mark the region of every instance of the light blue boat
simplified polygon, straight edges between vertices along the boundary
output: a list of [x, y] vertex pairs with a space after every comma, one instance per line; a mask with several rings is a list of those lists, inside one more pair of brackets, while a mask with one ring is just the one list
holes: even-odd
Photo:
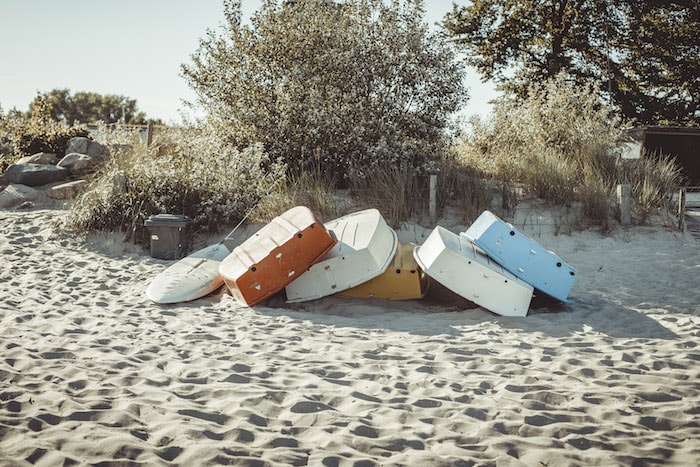
[[554, 253], [545, 249], [535, 241], [521, 233], [510, 224], [505, 222], [489, 211], [484, 211], [468, 229], [459, 234], [480, 248], [491, 258], [498, 263], [505, 269], [542, 292], [565, 303], [576, 278], [576, 271]]

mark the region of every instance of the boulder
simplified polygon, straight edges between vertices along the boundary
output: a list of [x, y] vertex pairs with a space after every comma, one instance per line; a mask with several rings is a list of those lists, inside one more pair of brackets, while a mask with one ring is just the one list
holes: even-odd
[[47, 197], [54, 199], [73, 199], [83, 191], [88, 186], [88, 182], [84, 180], [77, 180], [74, 181], [54, 186], [48, 189], [45, 193]]
[[108, 147], [85, 137], [74, 137], [70, 139], [65, 152], [67, 154], [76, 153], [89, 155], [99, 162], [103, 161], [110, 155]]
[[68, 154], [57, 163], [57, 167], [61, 167], [70, 171], [71, 175], [80, 176], [94, 172], [99, 165], [98, 161], [96, 161], [94, 157], [87, 154], [75, 153]]
[[40, 164], [55, 165], [59, 160], [56, 154], [40, 152], [32, 155], [23, 157], [14, 163], [18, 164]]
[[32, 201], [36, 199], [40, 196], [40, 192], [28, 186], [19, 184], [14, 184], [6, 187], [4, 190], [0, 191], [0, 208], [11, 208], [29, 201]]
[[41, 164], [12, 164], [7, 169], [4, 176], [10, 183], [32, 186], [39, 186], [66, 180], [69, 175], [69, 170], [65, 168], [53, 165]]

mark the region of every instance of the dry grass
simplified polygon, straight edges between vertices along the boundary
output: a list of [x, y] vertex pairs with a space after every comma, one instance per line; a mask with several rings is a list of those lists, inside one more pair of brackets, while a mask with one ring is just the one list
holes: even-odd
[[583, 218], [576, 221], [580, 226], [597, 225], [604, 232], [611, 228], [611, 222], [616, 211], [615, 188], [617, 184], [631, 184], [634, 201], [633, 211], [635, 222], [645, 223], [653, 213], [667, 208], [665, 197], [680, 181], [678, 168], [672, 161], [647, 159], [637, 162], [621, 161], [616, 155], [617, 142], [621, 135], [620, 124], [598, 100], [595, 88], [579, 89], [559, 78], [541, 87], [532, 87], [529, 98], [522, 102], [503, 100], [497, 103], [492, 119], [486, 121], [475, 119], [470, 122], [470, 132], [459, 140], [455, 147], [458, 162], [473, 167], [486, 176], [512, 187], [522, 186], [526, 195], [541, 199], [553, 206], [565, 206], [580, 205]]
[[380, 211], [389, 225], [397, 229], [402, 222], [412, 219], [414, 215], [420, 212], [426, 198], [427, 188], [415, 171], [409, 170], [395, 166], [382, 166], [364, 176], [350, 176], [350, 192], [356, 204], [359, 208], [375, 207]]
[[349, 202], [338, 195], [336, 190], [337, 182], [332, 178], [320, 174], [304, 173], [297, 176], [289, 176], [286, 182], [277, 184], [272, 192], [262, 197], [256, 211], [256, 215], [259, 220], [268, 221], [280, 214], [295, 206], [302, 205], [307, 207], [315, 213], [319, 218], [325, 222], [346, 213]]
[[216, 232], [225, 226], [234, 224], [243, 217], [248, 210], [271, 192], [284, 176], [284, 167], [271, 163], [260, 145], [240, 151], [219, 147], [208, 132], [197, 130], [174, 130], [165, 133], [149, 148], [137, 143], [117, 153], [95, 177], [89, 189], [73, 203], [63, 222], [63, 228], [74, 231], [100, 231], [123, 232], [128, 240], [145, 244], [148, 237], [143, 223], [149, 216], [162, 213], [181, 214], [192, 218], [194, 232]]
[[[668, 195], [681, 181], [679, 167], [669, 158], [622, 161], [614, 155], [619, 128], [592, 96], [597, 94], [569, 88], [565, 83], [557, 82], [534, 91], [527, 103], [499, 102], [491, 121], [472, 120], [470, 133], [455, 144], [451, 153], [427, 168], [385, 163], [349, 173], [343, 181], [325, 175], [318, 160], [313, 170], [293, 176], [286, 173], [286, 167], [270, 159], [260, 144], [239, 151], [220, 141], [214, 133], [194, 128], [172, 129], [160, 132], [151, 147], [146, 147], [134, 134], [100, 133], [103, 143], [119, 146], [111, 162], [95, 176], [90, 189], [74, 202], [63, 223], [66, 228], [77, 231], [123, 231], [128, 239], [145, 243], [147, 236], [142, 222], [151, 215], [161, 213], [185, 214], [193, 219], [196, 232], [216, 232], [237, 222], [254, 207], [250, 220], [265, 222], [296, 205], [306, 205], [325, 222], [358, 209], [377, 208], [393, 228], [411, 220], [425, 221], [429, 196], [429, 173], [438, 173], [438, 216], [456, 212], [466, 225], [487, 209], [506, 219], [513, 217], [520, 196], [536, 198], [567, 213], [566, 225], [580, 227], [597, 226], [604, 232], [612, 228], [616, 212], [615, 185], [623, 183], [632, 186], [634, 221], [646, 224], [654, 214], [671, 208]], [[348, 192], [336, 190], [340, 183], [347, 183]], [[572, 219], [572, 213], [580, 213], [580, 218]]]
[[640, 159], [621, 161], [619, 169], [619, 178], [621, 183], [630, 184], [633, 201], [633, 214], [641, 224], [648, 223], [652, 215], [673, 210], [670, 195], [681, 183], [683, 178], [680, 168], [673, 158], [661, 156], [656, 159], [648, 156]]

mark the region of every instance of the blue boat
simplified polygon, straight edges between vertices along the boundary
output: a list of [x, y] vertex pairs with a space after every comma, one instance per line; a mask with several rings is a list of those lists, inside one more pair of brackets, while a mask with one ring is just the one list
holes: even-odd
[[520, 232], [510, 224], [505, 222], [489, 211], [484, 211], [468, 229], [459, 234], [480, 248], [491, 258], [514, 275], [531, 285], [536, 289], [562, 302], [566, 302], [571, 289], [576, 279], [576, 271], [553, 252], [545, 249], [535, 241]]

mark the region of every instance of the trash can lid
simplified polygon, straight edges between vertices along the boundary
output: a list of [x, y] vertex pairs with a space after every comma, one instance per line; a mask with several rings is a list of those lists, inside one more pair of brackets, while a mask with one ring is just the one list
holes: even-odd
[[179, 227], [186, 226], [192, 223], [192, 219], [187, 216], [183, 215], [171, 214], [157, 214], [159, 215], [154, 215], [145, 220], [144, 224], [146, 227], [151, 226], [163, 226], [161, 227], [174, 226]]

